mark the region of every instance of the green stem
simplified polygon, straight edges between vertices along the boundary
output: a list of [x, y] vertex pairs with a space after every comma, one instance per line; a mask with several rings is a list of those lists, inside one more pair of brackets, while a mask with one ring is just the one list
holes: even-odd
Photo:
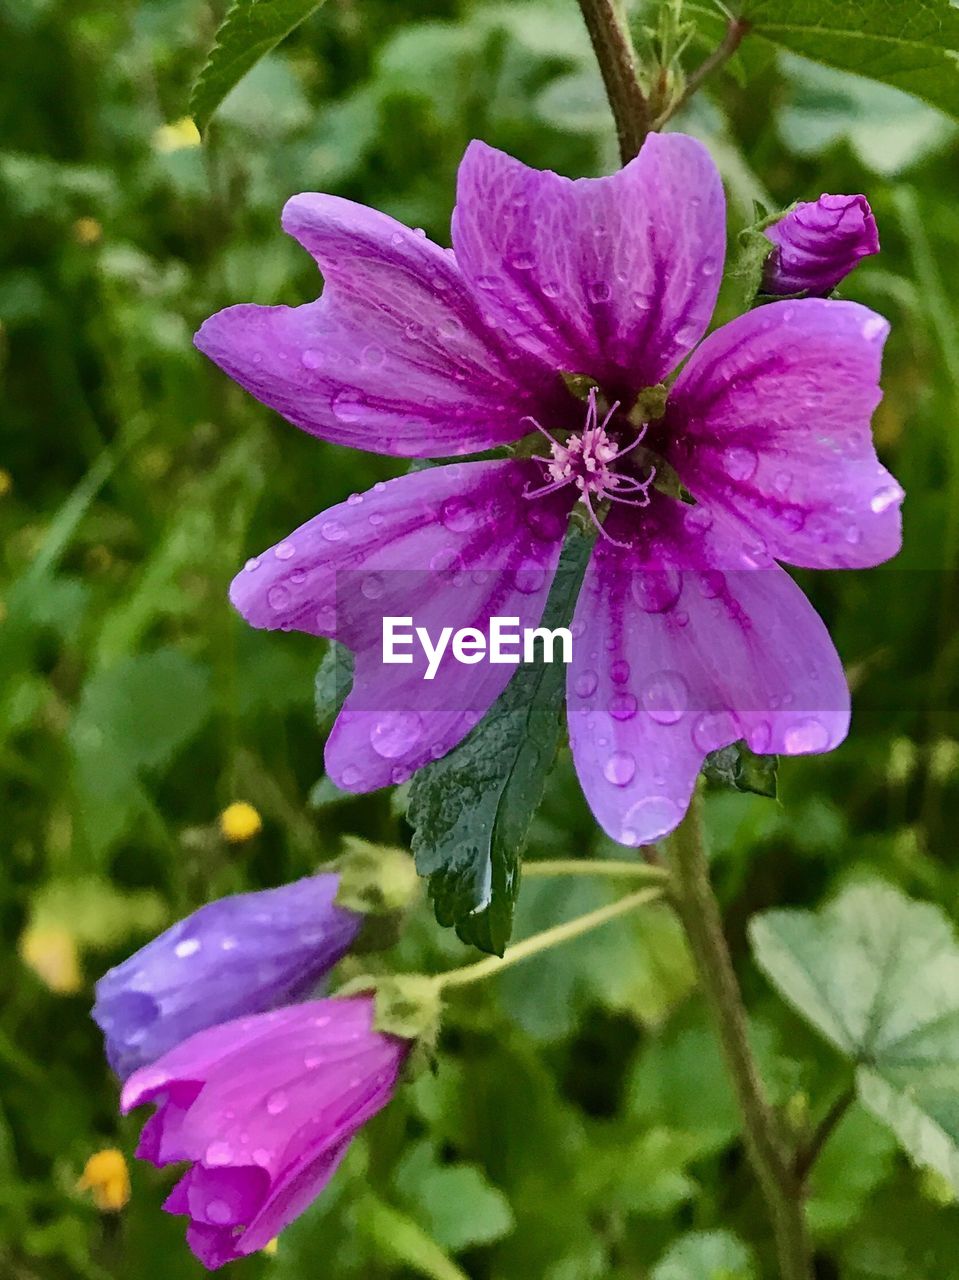
[[636, 55], [626, 20], [618, 0], [578, 0], [603, 79], [607, 97], [614, 118], [622, 163], [626, 164], [637, 155], [650, 128], [649, 106], [639, 82]]
[[497, 974], [519, 962], [562, 943], [571, 940], [637, 908], [663, 897], [662, 889], [657, 888], [644, 888], [595, 910], [587, 914], [534, 935], [510, 947], [502, 957], [493, 956], [438, 976], [437, 981], [441, 988], [464, 986]]
[[669, 873], [666, 868], [646, 863], [612, 859], [585, 860], [575, 859], [545, 860], [524, 862], [523, 878], [532, 877], [584, 876], [654, 880], [667, 880]]
[[747, 1154], [759, 1182], [773, 1228], [782, 1280], [811, 1280], [812, 1270], [801, 1193], [779, 1122], [768, 1100], [749, 1041], [747, 1017], [723, 928], [721, 912], [710, 883], [698, 799], [695, 795], [686, 817], [669, 840], [675, 882], [674, 901], [690, 944], [703, 990], [711, 1011], [742, 1116]]
[[732, 56], [737, 50], [743, 38], [750, 29], [750, 23], [744, 19], [732, 18], [729, 23], [723, 41], [689, 76], [682, 92], [655, 121], [652, 127], [658, 130], [688, 102], [708, 77]]

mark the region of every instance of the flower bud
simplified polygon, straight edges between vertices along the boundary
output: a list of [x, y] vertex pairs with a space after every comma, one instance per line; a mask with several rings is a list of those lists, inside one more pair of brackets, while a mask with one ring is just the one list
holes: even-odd
[[764, 230], [764, 235], [775, 246], [766, 260], [763, 279], [763, 292], [775, 295], [811, 294], [817, 296], [828, 295], [861, 259], [879, 252], [879, 239], [875, 220], [868, 202], [863, 195], [824, 195], [814, 202], [800, 202], [778, 222]]

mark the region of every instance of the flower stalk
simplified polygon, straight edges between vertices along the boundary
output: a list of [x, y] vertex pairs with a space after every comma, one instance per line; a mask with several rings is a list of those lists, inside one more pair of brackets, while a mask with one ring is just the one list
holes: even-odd
[[769, 1101], [749, 1042], [747, 1017], [724, 931], [720, 909], [711, 885], [705, 853], [699, 799], [694, 795], [687, 815], [669, 840], [674, 879], [673, 900], [690, 944], [702, 988], [714, 1021], [743, 1119], [745, 1148], [759, 1183], [772, 1223], [782, 1280], [812, 1280], [811, 1260], [802, 1201], [802, 1189], [777, 1117]]
[[649, 105], [639, 81], [636, 54], [626, 20], [618, 0], [578, 0], [599, 66], [615, 122], [621, 160], [624, 166], [637, 155], [651, 126]]
[[491, 956], [473, 964], [449, 971], [435, 979], [443, 989], [468, 985], [499, 973], [515, 964], [532, 956], [580, 936], [639, 907], [663, 898], [663, 890], [657, 887], [642, 889], [586, 914], [536, 934], [508, 948], [503, 957]]

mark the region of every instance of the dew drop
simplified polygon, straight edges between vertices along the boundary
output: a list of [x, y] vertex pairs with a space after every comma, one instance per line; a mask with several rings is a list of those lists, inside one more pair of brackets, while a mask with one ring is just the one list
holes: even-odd
[[270, 608], [276, 612], [282, 611], [290, 605], [291, 598], [289, 590], [283, 584], [275, 584], [268, 589], [267, 594], [267, 602]]
[[462, 498], [450, 498], [443, 503], [440, 514], [441, 521], [446, 528], [457, 533], [467, 532], [474, 528], [477, 522], [477, 514], [472, 503]]
[[737, 740], [739, 732], [735, 716], [727, 709], [723, 708], [718, 710], [704, 713], [698, 717], [693, 726], [692, 737], [695, 746], [705, 753], [719, 748]]
[[514, 574], [514, 582], [517, 590], [524, 594], [533, 594], [540, 590], [545, 582], [546, 572], [538, 562], [532, 560], [528, 560], [523, 562]]
[[314, 370], [320, 367], [322, 363], [322, 353], [316, 350], [310, 349], [306, 349], [301, 354], [301, 363], [303, 367], [309, 370]]
[[707, 570], [700, 574], [699, 581], [700, 589], [703, 596], [709, 599], [716, 598], [724, 594], [726, 583], [725, 575], [720, 571]]
[[253, 1163], [261, 1167], [266, 1167], [270, 1164], [271, 1158], [271, 1154], [267, 1149], [261, 1148], [257, 1148], [252, 1153], [252, 1157]]
[[376, 344], [370, 344], [364, 350], [362, 354], [363, 362], [369, 367], [378, 367], [383, 363], [385, 356], [383, 348]]
[[862, 539], [862, 533], [859, 527], [855, 525], [849, 525], [844, 532], [844, 537], [847, 544], [854, 546], [859, 544]]
[[787, 729], [783, 737], [783, 749], [786, 754], [801, 754], [825, 750], [829, 744], [829, 731], [817, 718], [811, 717], [799, 721]]
[[626, 683], [629, 679], [630, 673], [630, 665], [628, 661], [624, 659], [617, 659], [612, 664], [610, 668], [610, 677], [615, 683], [622, 684]]
[[463, 331], [463, 326], [460, 320], [454, 316], [449, 316], [442, 321], [438, 327], [438, 334], [443, 337], [448, 338], [452, 338], [460, 335]]
[[598, 676], [596, 672], [592, 670], [586, 670], [576, 677], [574, 683], [574, 692], [581, 698], [589, 698], [595, 691], [598, 684]]
[[428, 567], [435, 572], [439, 573], [454, 572], [461, 567], [460, 557], [452, 548], [445, 548], [432, 555]]
[[409, 709], [386, 713], [374, 724], [370, 732], [370, 742], [377, 754], [386, 759], [395, 759], [403, 755], [420, 740], [423, 730], [422, 717], [415, 710]]
[[276, 558], [282, 561], [288, 560], [294, 557], [296, 553], [296, 549], [293, 543], [287, 541], [283, 541], [274, 548], [274, 554]]
[[204, 1163], [208, 1166], [215, 1166], [228, 1165], [233, 1158], [233, 1149], [227, 1142], [217, 1141], [212, 1143], [207, 1147], [204, 1158]]
[[355, 423], [362, 417], [365, 403], [361, 397], [355, 392], [345, 389], [335, 395], [331, 403], [332, 412], [337, 419], [344, 423]]
[[645, 711], [657, 724], [670, 725], [677, 723], [687, 711], [689, 696], [688, 683], [680, 673], [667, 670], [655, 674], [648, 681], [642, 691], [642, 703]]
[[174, 954], [179, 958], [187, 958], [197, 953], [201, 949], [201, 944], [199, 940], [195, 938], [188, 938], [176, 944], [174, 950]]
[[321, 537], [330, 542], [337, 542], [346, 537], [346, 529], [341, 523], [335, 520], [330, 520], [325, 522], [320, 528]]
[[226, 1225], [233, 1221], [233, 1212], [227, 1202], [221, 1199], [209, 1201], [206, 1207], [206, 1215], [210, 1223], [217, 1225]]
[[681, 816], [681, 811], [675, 802], [667, 796], [647, 796], [630, 808], [624, 816], [624, 827], [621, 837], [622, 843], [633, 845], [654, 840], [672, 830], [677, 824]]
[[607, 760], [603, 770], [604, 776], [610, 784], [621, 787], [628, 785], [634, 776], [636, 769], [636, 763], [634, 758], [629, 752], [616, 751]]
[[354, 765], [347, 765], [344, 769], [341, 775], [341, 780], [344, 787], [349, 788], [358, 784], [361, 778], [361, 773], [358, 767]]
[[589, 288], [589, 297], [590, 301], [597, 304], [607, 302], [611, 296], [611, 288], [607, 281], [594, 281]]
[[269, 1095], [266, 1102], [266, 1109], [268, 1113], [273, 1116], [279, 1115], [285, 1110], [288, 1105], [288, 1098], [285, 1092], [281, 1090]]
[[713, 523], [712, 513], [704, 506], [698, 505], [688, 509], [684, 516], [684, 525], [687, 530], [694, 533], [703, 533], [709, 530]]
[[744, 446], [732, 446], [724, 451], [723, 460], [726, 472], [733, 480], [741, 482], [747, 481], [755, 474], [758, 464], [758, 455], [754, 449]]
[[556, 282], [548, 281], [542, 285], [542, 292], [545, 297], [553, 299], [559, 296], [560, 292], [560, 287]]
[[611, 698], [608, 707], [609, 714], [616, 720], [625, 721], [635, 717], [638, 705], [636, 697], [629, 692], [620, 692]]
[[245, 563], [244, 567], [247, 572], [253, 572], [258, 568], [261, 562], [258, 557], [250, 557]]
[[885, 334], [888, 329], [888, 324], [881, 316], [873, 315], [866, 319], [862, 327], [862, 335], [868, 341], [873, 341]]
[[895, 504], [901, 501], [904, 493], [898, 485], [889, 485], [879, 489], [873, 496], [870, 502], [870, 508], [874, 514], [881, 514]]
[[515, 255], [510, 261], [510, 265], [516, 270], [526, 271], [531, 270], [534, 265], [534, 259], [529, 253], [523, 252]]
[[641, 570], [634, 573], [631, 580], [631, 589], [634, 600], [644, 612], [651, 614], [665, 613], [672, 609], [679, 599], [682, 589], [682, 575], [677, 569]]
[[757, 723], [750, 732], [748, 738], [750, 749], [758, 754], [763, 754], [768, 751], [772, 737], [771, 725], [764, 720]]
[[370, 573], [363, 578], [360, 588], [362, 595], [369, 600], [375, 600], [381, 597], [385, 589], [385, 583], [383, 578], [380, 574]]

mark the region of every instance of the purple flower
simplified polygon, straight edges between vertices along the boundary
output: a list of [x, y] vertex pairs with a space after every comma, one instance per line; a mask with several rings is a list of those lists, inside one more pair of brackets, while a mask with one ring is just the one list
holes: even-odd
[[814, 202], [801, 202], [764, 233], [775, 247], [766, 260], [763, 283], [764, 292], [777, 295], [805, 293], [822, 296], [828, 295], [856, 266], [861, 259], [878, 252], [880, 247], [877, 226], [868, 201], [861, 195], [824, 195]]
[[124, 1113], [148, 1101], [158, 1107], [143, 1129], [137, 1155], [159, 1166], [188, 1160], [191, 1165], [163, 1205], [168, 1212], [190, 1216], [186, 1243], [209, 1270], [261, 1249], [308, 1206], [327, 1184], [356, 1132], [390, 1100], [410, 1042], [374, 1031], [372, 998], [318, 1000], [209, 1028], [192, 1036], [152, 1065], [136, 1071], [123, 1088], [121, 1106]]
[[[431, 682], [418, 649], [402, 667], [381, 662], [381, 622], [385, 615], [411, 616], [435, 638], [443, 626], [487, 629], [492, 615], [537, 624], [573, 507], [601, 526], [574, 620], [568, 704], [571, 750], [590, 805], [608, 834], [625, 844], [649, 843], [682, 817], [706, 752], [744, 737], [759, 752], [816, 753], [838, 745], [848, 728], [849, 696], [839, 659], [821, 620], [777, 561], [826, 568], [874, 566], [899, 550], [901, 489], [876, 458], [870, 431], [887, 322], [858, 304], [814, 299], [770, 303], [703, 338], [716, 301], [725, 250], [724, 199], [719, 176], [704, 146], [687, 136], [653, 134], [636, 159], [611, 177], [575, 181], [532, 169], [478, 142], [468, 148], [460, 170], [451, 252], [381, 214], [332, 196], [299, 195], [286, 204], [283, 225], [314, 255], [326, 279], [322, 297], [299, 308], [238, 305], [209, 318], [196, 337], [198, 347], [259, 398], [320, 439], [401, 456], [464, 454], [543, 434], [540, 456], [453, 463], [388, 480], [309, 521], [237, 575], [230, 596], [252, 625], [336, 637], [356, 652], [354, 686], [326, 744], [327, 772], [344, 789], [363, 792], [399, 780], [456, 745], [502, 691], [514, 667], [486, 662], [466, 667], [447, 650]], [[638, 427], [627, 416], [643, 390], [655, 387], [690, 354], [661, 416]], [[584, 406], [569, 375], [587, 376], [601, 391]]]
[[93, 1018], [105, 1034], [107, 1058], [120, 1079], [157, 1058], [194, 1033], [236, 1017], [260, 1012], [307, 995], [348, 950], [361, 928], [362, 916], [334, 905], [340, 876], [329, 872], [272, 890], [235, 895], [210, 903], [168, 929], [135, 954], [106, 973], [97, 984]]

